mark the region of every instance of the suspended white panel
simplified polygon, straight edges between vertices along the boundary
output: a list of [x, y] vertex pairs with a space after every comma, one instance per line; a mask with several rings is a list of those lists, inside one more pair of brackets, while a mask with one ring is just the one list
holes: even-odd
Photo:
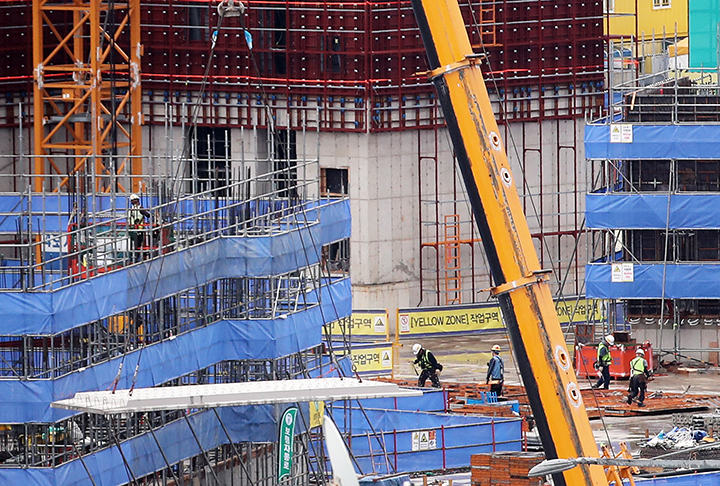
[[418, 396], [422, 395], [422, 390], [400, 388], [396, 384], [349, 378], [321, 378], [278, 381], [262, 381], [228, 384], [194, 385], [171, 387], [141, 388], [135, 389], [131, 395], [129, 390], [83, 392], [77, 393], [73, 398], [52, 402], [51, 407], [84, 412], [103, 414], [220, 407], [294, 402], [325, 401], [368, 398]]

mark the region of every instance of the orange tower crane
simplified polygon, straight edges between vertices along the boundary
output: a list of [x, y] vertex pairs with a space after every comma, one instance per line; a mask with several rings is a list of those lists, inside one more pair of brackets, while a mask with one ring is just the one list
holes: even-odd
[[[60, 191], [77, 174], [83, 174], [91, 184], [87, 191], [108, 192], [113, 185], [119, 191], [139, 191], [142, 172], [141, 99], [141, 69], [140, 0], [79, 0], [67, 1], [33, 0], [34, 130], [34, 156], [33, 170], [35, 191]], [[115, 177], [121, 174], [130, 174], [132, 187], [126, 187]]]

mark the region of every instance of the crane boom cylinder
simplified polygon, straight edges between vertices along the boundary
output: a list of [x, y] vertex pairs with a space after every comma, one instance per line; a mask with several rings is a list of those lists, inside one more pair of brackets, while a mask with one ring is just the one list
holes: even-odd
[[[473, 53], [457, 0], [411, 0], [427, 53], [431, 70], [428, 74], [436, 87], [464, 181], [486, 253], [495, 286], [494, 293], [498, 299], [547, 458], [599, 457], [599, 455], [546, 278], [546, 272], [541, 269], [524, 214], [479, 65], [479, 57]], [[595, 465], [584, 465], [552, 476], [556, 486], [608, 486], [603, 468]]]

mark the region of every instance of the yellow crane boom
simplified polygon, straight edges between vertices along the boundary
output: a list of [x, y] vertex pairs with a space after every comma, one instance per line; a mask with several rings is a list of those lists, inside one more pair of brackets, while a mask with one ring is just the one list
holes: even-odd
[[[547, 282], [547, 272], [541, 269], [511, 171], [479, 65], [480, 57], [473, 53], [457, 0], [411, 0], [427, 53], [431, 70], [428, 75], [436, 87], [464, 181], [486, 253], [495, 286], [491, 291], [497, 296], [536, 421], [547, 458], [599, 457], [599, 453], [593, 435]], [[552, 476], [556, 486], [608, 485], [602, 466], [584, 465]]]

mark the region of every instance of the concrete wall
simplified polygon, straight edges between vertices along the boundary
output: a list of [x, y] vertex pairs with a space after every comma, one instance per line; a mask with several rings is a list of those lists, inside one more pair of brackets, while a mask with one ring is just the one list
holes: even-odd
[[[396, 308], [423, 305], [445, 305], [444, 294], [438, 297], [437, 288], [444, 289], [444, 253], [428, 245], [421, 252], [421, 244], [445, 239], [443, 223], [445, 215], [459, 214], [460, 238], [464, 240], [478, 239], [461, 179], [455, 167], [447, 131], [440, 129], [402, 132], [321, 134], [320, 165], [324, 167], [348, 167], [353, 221], [351, 244], [351, 267], [355, 308], [388, 308], [393, 322]], [[563, 293], [571, 295], [581, 289], [586, 254], [584, 241], [577, 247], [579, 260], [567, 271], [577, 245], [574, 237], [557, 234], [579, 228], [584, 210], [585, 168], [582, 146], [574, 148], [582, 138], [583, 123], [570, 121], [514, 123], [510, 128], [512, 139], [506, 135], [513, 171], [526, 208], [532, 233], [552, 233], [542, 244], [536, 240], [543, 268], [554, 268], [556, 281], [568, 280]], [[477, 242], [461, 246], [462, 303], [485, 301], [488, 295], [477, 292], [491, 284], [482, 246]]]
[[657, 323], [657, 319], [640, 319], [631, 321], [633, 329], [633, 337], [639, 342], [650, 341], [655, 349], [673, 350], [677, 346], [681, 351], [679, 356], [668, 355], [660, 358], [667, 362], [677, 361], [681, 363], [687, 363], [695, 366], [699, 364], [697, 360], [706, 361], [717, 364], [720, 358], [720, 319], [682, 319], [677, 329], [673, 329], [673, 325], [666, 320], [661, 330]]

